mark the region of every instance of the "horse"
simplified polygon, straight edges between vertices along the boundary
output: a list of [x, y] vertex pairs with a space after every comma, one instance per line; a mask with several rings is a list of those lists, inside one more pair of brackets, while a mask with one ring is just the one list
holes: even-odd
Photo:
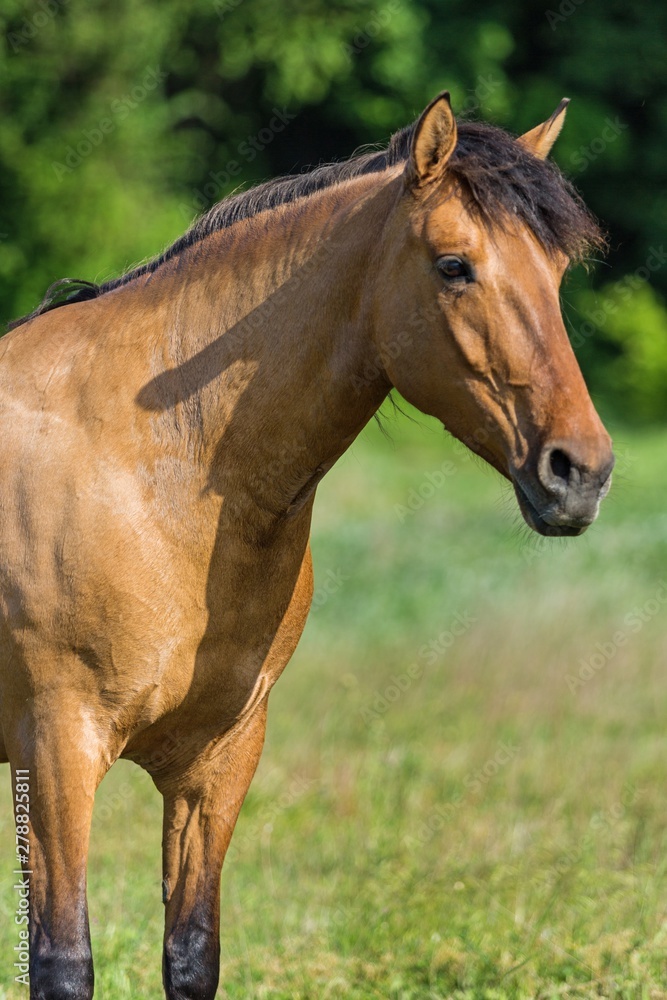
[[95, 791], [116, 759], [127, 758], [147, 770], [163, 799], [163, 983], [167, 1000], [212, 1000], [219, 980], [220, 877], [232, 832], [263, 747], [269, 693], [299, 643], [314, 589], [308, 536], [317, 485], [394, 389], [511, 481], [526, 524], [542, 535], [577, 536], [593, 522], [610, 484], [614, 458], [610, 439], [592, 404], [561, 318], [558, 287], [568, 266], [605, 242], [597, 222], [548, 155], [563, 123], [567, 99], [540, 125], [518, 138], [490, 124], [456, 119], [445, 91], [382, 149], [266, 183], [217, 203], [162, 255], [107, 283], [61, 282], [0, 341], [0, 593], [0, 761], [9, 762], [17, 801], [30, 803], [17, 815], [29, 908], [30, 997], [36, 1000], [91, 1000], [94, 980], [86, 895], [86, 864]]

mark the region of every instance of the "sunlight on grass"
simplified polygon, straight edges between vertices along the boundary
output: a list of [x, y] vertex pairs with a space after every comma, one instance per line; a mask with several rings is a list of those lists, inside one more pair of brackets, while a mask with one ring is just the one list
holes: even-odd
[[[418, 426], [403, 419], [389, 422], [391, 441], [372, 425], [321, 486], [314, 526], [316, 603], [300, 648], [271, 697], [267, 749], [241, 815], [223, 877], [222, 998], [392, 998], [396, 1000], [561, 997], [667, 998], [667, 903], [665, 814], [667, 607], [661, 588], [667, 579], [667, 442], [664, 434], [622, 435], [616, 484], [597, 524], [581, 539], [545, 542], [519, 527], [511, 492], [422, 417]], [[100, 788], [92, 839], [89, 890], [98, 997], [161, 998], [160, 800], [147, 776], [121, 761]], [[1, 798], [0, 1000], [27, 995], [10, 984], [13, 945], [12, 836], [7, 769]]]

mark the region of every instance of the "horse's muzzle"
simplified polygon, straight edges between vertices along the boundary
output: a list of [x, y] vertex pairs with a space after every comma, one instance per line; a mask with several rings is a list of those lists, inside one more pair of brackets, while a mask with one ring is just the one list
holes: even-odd
[[542, 449], [537, 457], [521, 469], [512, 472], [512, 479], [520, 509], [528, 525], [540, 534], [550, 536], [571, 536], [581, 534], [596, 518], [602, 501], [609, 491], [614, 460], [609, 439], [605, 442], [581, 442], [563, 441], [551, 442]]

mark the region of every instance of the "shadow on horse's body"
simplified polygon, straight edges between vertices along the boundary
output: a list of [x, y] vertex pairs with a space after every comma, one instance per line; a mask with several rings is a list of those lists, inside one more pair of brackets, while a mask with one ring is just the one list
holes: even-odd
[[162, 258], [100, 288], [84, 287], [59, 305], [49, 301], [0, 342], [1, 510], [0, 757], [29, 774], [31, 996], [51, 1000], [89, 1000], [94, 986], [85, 890], [88, 841], [95, 789], [116, 758], [128, 757], [149, 771], [164, 798], [165, 989], [170, 1000], [214, 997], [218, 979], [220, 871], [237, 816], [262, 749], [269, 691], [295, 649], [313, 596], [308, 534], [316, 486], [395, 386], [512, 481], [526, 521], [543, 534], [579, 534], [595, 517], [614, 464], [608, 437], [593, 409], [559, 315], [558, 286], [566, 264], [600, 239], [594, 223], [566, 181], [544, 160], [560, 127], [564, 105], [544, 124], [518, 141], [486, 125], [464, 124], [459, 133], [445, 94], [384, 151], [269, 184], [217, 206]]

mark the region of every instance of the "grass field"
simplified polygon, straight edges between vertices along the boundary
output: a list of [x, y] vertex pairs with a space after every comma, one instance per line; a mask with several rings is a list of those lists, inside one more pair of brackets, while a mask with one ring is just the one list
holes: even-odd
[[[618, 474], [599, 521], [582, 539], [546, 542], [520, 528], [512, 493], [425, 420], [419, 425], [390, 419], [392, 442], [371, 426], [320, 487], [314, 529], [317, 600], [298, 652], [272, 695], [266, 751], [241, 816], [223, 877], [222, 975], [219, 998], [294, 1000], [329, 998], [413, 1000], [591, 997], [667, 999], [667, 585], [667, 434], [617, 435]], [[126, 762], [115, 766], [99, 791], [89, 871], [89, 893], [98, 996], [105, 1000], [155, 1000], [161, 996], [160, 803], [147, 776]], [[14, 908], [12, 832], [8, 768], [3, 766], [0, 805], [0, 999], [26, 997], [26, 988], [11, 986]]]

